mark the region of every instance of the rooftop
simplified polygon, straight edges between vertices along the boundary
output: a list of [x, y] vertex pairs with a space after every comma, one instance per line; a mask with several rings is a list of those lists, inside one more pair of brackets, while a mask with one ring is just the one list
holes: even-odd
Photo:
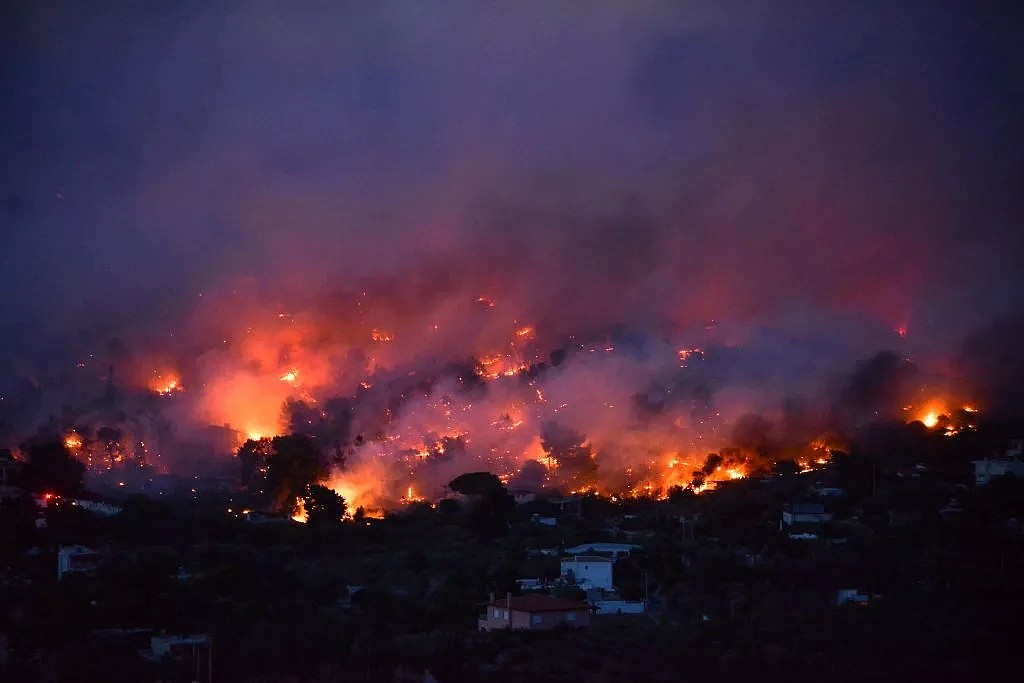
[[513, 596], [509, 598], [496, 600], [488, 603], [489, 607], [508, 608], [514, 611], [528, 612], [532, 613], [543, 612], [574, 611], [572, 610], [588, 609], [588, 604], [584, 602], [577, 602], [540, 594], [528, 594], [519, 596]]
[[572, 555], [561, 558], [563, 562], [570, 561], [602, 562], [608, 563], [612, 562], [611, 558], [605, 556], [589, 555]]

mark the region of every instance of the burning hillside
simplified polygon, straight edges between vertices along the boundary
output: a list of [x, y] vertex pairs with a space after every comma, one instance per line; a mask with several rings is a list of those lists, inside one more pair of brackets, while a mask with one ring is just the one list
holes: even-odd
[[[144, 379], [138, 389], [116, 389], [108, 376], [108, 398], [125, 417], [116, 425], [101, 411], [72, 420], [65, 443], [93, 467], [110, 469], [124, 462], [148, 462], [176, 470], [184, 450], [224, 463], [243, 442], [292, 433], [309, 435], [332, 463], [324, 480], [354, 506], [378, 508], [442, 496], [444, 484], [465, 471], [488, 470], [512, 487], [527, 490], [596, 491], [610, 495], [663, 495], [675, 485], [700, 492], [721, 481], [770, 472], [778, 460], [791, 460], [804, 470], [824, 463], [861, 425], [886, 420], [919, 420], [950, 435], [973, 425], [974, 407], [925, 398], [939, 380], [899, 353], [877, 353], [849, 372], [849, 365], [815, 363], [795, 371], [792, 357], [767, 353], [756, 342], [747, 346], [721, 342], [718, 328], [658, 335], [618, 326], [578, 337], [547, 322], [530, 323], [514, 303], [449, 288], [424, 307], [413, 306], [396, 290], [377, 292], [367, 288], [287, 313], [265, 313], [253, 305], [221, 317], [231, 296], [195, 318], [188, 336], [208, 341], [188, 357], [170, 347], [153, 349], [157, 367], [142, 352], [127, 361], [133, 375]], [[125, 436], [110, 440], [112, 427], [124, 430]]]

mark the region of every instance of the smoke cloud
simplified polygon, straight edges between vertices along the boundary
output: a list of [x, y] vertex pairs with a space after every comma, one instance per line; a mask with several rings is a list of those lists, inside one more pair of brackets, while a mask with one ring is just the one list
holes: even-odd
[[[1019, 413], [1018, 359], [1012, 351], [1020, 323], [998, 322], [1021, 314], [1023, 237], [1019, 193], [1022, 52], [1016, 18], [962, 3], [782, 5], [652, 1], [609, 5], [529, 3], [487, 8], [469, 2], [302, 7], [260, 1], [242, 10], [223, 3], [140, 9], [23, 4], [4, 23], [2, 85], [11, 97], [1, 116], [0, 278], [8, 332], [0, 340], [0, 447], [39, 430], [122, 428], [171, 468], [192, 469], [233, 449], [240, 438], [312, 429], [324, 448], [345, 450], [365, 497], [394, 499], [412, 486], [429, 493], [472, 465], [515, 477], [523, 462], [551, 463], [572, 448], [589, 449], [605, 482], [636, 487], [673, 462], [688, 477], [723, 447], [763, 460], [799, 456], [813, 440], [837, 438], [874, 419], [903, 417], [935, 394]], [[557, 432], [580, 436], [569, 447], [549, 439]]]

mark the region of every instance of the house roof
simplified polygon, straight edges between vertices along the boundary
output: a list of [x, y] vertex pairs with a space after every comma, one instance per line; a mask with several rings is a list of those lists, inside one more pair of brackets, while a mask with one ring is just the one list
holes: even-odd
[[576, 555], [574, 556], [567, 556], [562, 558], [562, 562], [586, 561], [587, 562], [597, 563], [601, 562], [608, 563], [612, 562], [611, 558], [603, 556], [591, 555]]
[[635, 549], [639, 549], [643, 546], [632, 544], [604, 542], [597, 542], [593, 543], [586, 543], [569, 548], [565, 548], [564, 552], [568, 554], [576, 554], [588, 552], [625, 553]]
[[488, 606], [503, 608], [507, 607], [512, 610], [532, 613], [545, 612], [575, 611], [589, 608], [587, 603], [572, 601], [541, 594], [526, 594], [505, 599], [493, 600]]

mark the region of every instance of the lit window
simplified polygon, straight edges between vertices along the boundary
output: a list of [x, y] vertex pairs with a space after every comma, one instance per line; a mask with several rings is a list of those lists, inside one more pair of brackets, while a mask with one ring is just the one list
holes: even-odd
[[570, 622], [576, 621], [576, 616], [577, 616], [575, 612], [572, 612], [567, 614], [567, 616], [566, 620]]

